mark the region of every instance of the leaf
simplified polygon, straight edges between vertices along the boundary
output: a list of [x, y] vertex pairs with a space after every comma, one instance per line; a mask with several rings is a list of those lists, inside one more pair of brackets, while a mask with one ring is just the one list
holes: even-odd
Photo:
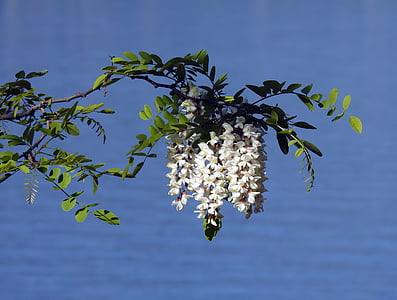
[[205, 236], [208, 241], [212, 241], [221, 228], [222, 226], [222, 222], [221, 218], [216, 216], [207, 214], [204, 219], [203, 223], [204, 231]]
[[338, 90], [335, 88], [334, 88], [330, 91], [328, 99], [330, 102], [332, 106], [333, 103], [334, 105], [336, 101], [338, 96]]
[[31, 72], [26, 75], [26, 77], [27, 79], [35, 77], [40, 77], [46, 74], [47, 72], [48, 74], [48, 70], [42, 70], [44, 71], [35, 72]]
[[150, 118], [146, 115], [145, 111], [140, 111], [139, 113], [139, 117], [144, 120], [149, 120]]
[[216, 68], [217, 67], [213, 66], [210, 71], [210, 73], [209, 77], [212, 82], [214, 81], [216, 72]]
[[154, 125], [149, 125], [149, 132], [152, 136], [153, 135], [159, 132], [156, 127], [152, 126]]
[[68, 187], [68, 186], [71, 182], [71, 174], [67, 172], [63, 173], [58, 177], [58, 184], [60, 188], [64, 189]]
[[17, 167], [22, 171], [22, 172], [26, 174], [30, 174], [30, 172], [29, 168], [25, 165], [21, 165]]
[[251, 85], [246, 85], [246, 87], [250, 89], [252, 91], [258, 95], [262, 97], [265, 97], [267, 93], [266, 90], [267, 90], [266, 88], [262, 86], [262, 87]]
[[108, 75], [107, 74], [103, 74], [101, 75], [95, 80], [93, 85], [92, 88], [92, 89], [96, 89], [101, 85]]
[[298, 94], [299, 99], [307, 106], [309, 110], [314, 111], [314, 107], [310, 99], [310, 98], [305, 95], [301, 94]]
[[292, 92], [302, 86], [302, 84], [294, 83], [292, 84], [290, 84], [286, 89], [287, 92]]
[[310, 124], [306, 122], [301, 121], [299, 122], [292, 123], [292, 125], [302, 128], [309, 129], [317, 129], [317, 128]]
[[69, 211], [74, 208], [74, 207], [76, 203], [76, 199], [75, 197], [71, 197], [62, 201], [61, 206], [63, 211]]
[[295, 157], [299, 157], [304, 151], [304, 148], [298, 148], [295, 153], [294, 155]]
[[110, 109], [101, 109], [103, 110], [99, 111], [99, 113], [108, 114], [113, 114], [116, 112], [114, 110]]
[[149, 105], [144, 105], [144, 111], [147, 117], [150, 118], [152, 117], [152, 111]]
[[66, 126], [65, 131], [69, 134], [73, 136], [77, 136], [81, 134], [80, 133], [79, 129], [75, 124], [71, 123], [67, 123]]
[[301, 141], [307, 149], [319, 156], [322, 157], [323, 155], [321, 151], [313, 144], [305, 140], [301, 140]]
[[129, 52], [123, 52], [123, 55], [127, 58], [132, 61], [139, 61], [139, 60], [138, 56], [133, 53]]
[[52, 181], [58, 178], [61, 173], [61, 172], [60, 168], [54, 168], [50, 170], [49, 175], [48, 175], [50, 180]]
[[94, 213], [95, 216], [99, 219], [109, 224], [114, 225], [120, 225], [120, 219], [113, 213], [107, 210], [96, 210]]
[[[311, 84], [306, 86], [300, 91], [304, 94], [307, 95], [311, 90], [313, 86], [313, 84]], [[314, 100], [313, 98], [312, 100]]]
[[350, 116], [349, 121], [350, 125], [356, 132], [361, 134], [362, 132], [362, 124], [361, 120], [357, 117], [353, 116]]
[[89, 212], [88, 208], [87, 207], [83, 207], [85, 208], [82, 208], [76, 211], [75, 216], [75, 220], [79, 223], [83, 223], [86, 218]]
[[144, 51], [140, 51], [139, 54], [142, 58], [143, 59], [145, 64], [149, 64], [152, 63], [152, 58], [150, 54]]
[[350, 105], [351, 101], [351, 97], [352, 96], [348, 95], [344, 97], [343, 102], [343, 109], [346, 110], [347, 110]]
[[137, 173], [141, 170], [144, 164], [144, 162], [141, 162], [137, 164], [133, 171], [131, 176], [132, 178], [136, 177]]
[[334, 117], [331, 121], [333, 122], [338, 120], [344, 116], [345, 112], [343, 112]]
[[24, 79], [25, 77], [25, 71], [21, 70], [22, 71], [17, 72], [15, 75], [16, 78], [19, 79]]
[[288, 142], [286, 135], [278, 133], [277, 132], [276, 138], [277, 136], [277, 139], [280, 149], [284, 154], [288, 154], [289, 151]]

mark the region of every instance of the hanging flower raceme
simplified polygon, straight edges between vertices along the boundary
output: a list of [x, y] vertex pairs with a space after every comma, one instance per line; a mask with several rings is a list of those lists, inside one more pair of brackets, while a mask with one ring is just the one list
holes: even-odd
[[[218, 212], [225, 199], [241, 212], [245, 212], [247, 218], [254, 212], [256, 213], [262, 211], [264, 198], [261, 194], [266, 191], [264, 185], [265, 177], [265, 166], [266, 156], [264, 150], [263, 131], [253, 124], [247, 123], [244, 117], [240, 116], [223, 123], [218, 132], [210, 131], [210, 139], [206, 141], [201, 140], [200, 134], [194, 133], [188, 129], [172, 134], [168, 136], [168, 161], [167, 166], [171, 171], [166, 175], [169, 179], [169, 195], [176, 198], [171, 202], [179, 210], [183, 209], [190, 197], [198, 202], [195, 212], [198, 213], [198, 218], [204, 218], [209, 226], [220, 229], [222, 215]], [[195, 103], [190, 100], [185, 100], [181, 105], [181, 110], [189, 121], [194, 119], [199, 113], [203, 113], [204, 109], [201, 105], [198, 109]]]

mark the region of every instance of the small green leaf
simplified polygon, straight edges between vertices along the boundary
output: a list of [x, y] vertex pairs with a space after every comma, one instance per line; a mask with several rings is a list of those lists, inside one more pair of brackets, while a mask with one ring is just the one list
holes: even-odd
[[222, 226], [222, 221], [220, 217], [212, 215], [207, 214], [204, 219], [203, 223], [204, 229], [204, 233], [205, 237], [208, 241], [212, 241], [213, 239], [217, 234], [221, 228]]
[[336, 101], [338, 96], [338, 90], [335, 88], [334, 88], [330, 91], [328, 99], [330, 102], [330, 104], [335, 104]]
[[68, 186], [71, 182], [71, 174], [67, 172], [63, 173], [58, 177], [58, 184], [60, 188], [64, 189], [68, 187]]
[[141, 162], [137, 164], [134, 169], [131, 175], [132, 178], [136, 177], [137, 173], [141, 170], [144, 164], [144, 162]]
[[83, 207], [85, 208], [82, 208], [76, 211], [75, 216], [75, 220], [80, 223], [81, 223], [82, 221], [83, 223], [86, 218], [89, 212], [88, 208], [87, 207]]
[[352, 96], [348, 95], [344, 97], [343, 102], [343, 109], [346, 110], [347, 110], [350, 105], [351, 101], [351, 97]]
[[301, 140], [301, 141], [307, 149], [319, 156], [322, 157], [323, 155], [321, 151], [313, 144], [305, 140]]
[[139, 117], [144, 120], [149, 120], [150, 118], [146, 115], [145, 111], [140, 111], [139, 113]]
[[144, 105], [144, 111], [148, 118], [151, 118], [152, 116], [152, 111], [149, 105]]
[[156, 127], [152, 126], [154, 125], [149, 125], [149, 132], [152, 136], [153, 135], [159, 132]]
[[103, 110], [99, 111], [99, 113], [108, 114], [113, 114], [116, 112], [114, 110], [110, 109], [101, 109]]
[[251, 85], [246, 85], [246, 87], [250, 89], [252, 91], [258, 95], [262, 97], [265, 97], [267, 93], [267, 89], [263, 86], [262, 87]]
[[353, 116], [350, 116], [349, 121], [350, 125], [356, 132], [361, 134], [362, 132], [362, 124], [361, 120], [357, 117]]
[[24, 79], [25, 77], [25, 71], [21, 70], [22, 71], [17, 72], [15, 75], [16, 78], [19, 79]]
[[123, 52], [123, 55], [127, 58], [132, 61], [139, 61], [139, 60], [138, 56], [133, 53], [129, 52]]
[[299, 122], [292, 123], [292, 125], [302, 128], [309, 129], [317, 129], [317, 128], [310, 124], [306, 122], [301, 121]]
[[22, 171], [22, 172], [26, 174], [30, 174], [30, 172], [29, 168], [25, 165], [21, 165], [17, 167]]
[[302, 86], [302, 84], [294, 83], [292, 84], [291, 84], [285, 89], [287, 90], [285, 91], [292, 92], [298, 88]]
[[48, 175], [50, 180], [52, 181], [58, 178], [61, 173], [61, 172], [60, 168], [54, 168], [50, 170], [49, 175]]
[[345, 112], [343, 112], [341, 113], [336, 116], [331, 120], [332, 122], [336, 121], [340, 119], [344, 116]]
[[47, 72], [48, 74], [48, 70], [42, 70], [44, 71], [35, 72], [31, 72], [26, 75], [26, 77], [27, 79], [35, 77], [40, 77], [46, 74]]
[[304, 151], [304, 148], [298, 148], [295, 153], [294, 155], [295, 157], [299, 157]]
[[103, 74], [101, 75], [95, 80], [93, 85], [92, 88], [92, 89], [96, 89], [101, 85], [108, 75], [107, 74]]
[[65, 129], [66, 132], [71, 135], [76, 136], [80, 135], [80, 133], [79, 129], [75, 124], [71, 123], [67, 123]]
[[120, 219], [113, 213], [107, 210], [102, 210], [96, 210], [94, 213], [95, 216], [99, 219], [109, 224], [114, 225], [120, 225]]
[[74, 208], [74, 207], [76, 203], [76, 199], [75, 197], [71, 197], [62, 201], [61, 206], [63, 211], [68, 211]]
[[136, 137], [138, 140], [143, 141], [147, 139], [147, 136], [144, 134], [138, 134]]
[[[313, 86], [313, 84], [311, 84], [306, 86], [300, 91], [306, 95], [310, 92]], [[313, 98], [312, 100], [314, 100]]]
[[288, 154], [289, 151], [288, 142], [286, 135], [284, 134], [277, 133], [276, 138], [277, 136], [277, 139], [280, 149], [284, 154]]

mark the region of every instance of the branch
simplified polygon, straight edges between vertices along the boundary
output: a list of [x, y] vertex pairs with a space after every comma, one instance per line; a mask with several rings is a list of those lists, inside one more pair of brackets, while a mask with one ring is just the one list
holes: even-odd
[[[14, 113], [10, 113], [6, 114], [0, 116], [0, 120], [17, 120], [23, 118], [27, 116], [34, 115], [35, 112], [40, 109], [44, 108], [49, 104], [46, 102], [40, 102], [42, 103], [32, 106], [29, 110], [19, 113], [14, 116]], [[52, 103], [58, 103], [69, 102], [75, 99], [79, 98], [83, 98], [87, 96], [93, 92], [97, 90], [99, 90], [102, 85], [101, 85], [94, 89], [90, 89], [84, 92], [78, 93], [74, 95], [68, 97], [60, 98], [52, 100]]]

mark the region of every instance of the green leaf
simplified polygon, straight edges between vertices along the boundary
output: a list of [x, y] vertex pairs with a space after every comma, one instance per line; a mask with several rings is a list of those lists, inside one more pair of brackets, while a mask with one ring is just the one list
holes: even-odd
[[350, 116], [349, 121], [350, 125], [356, 132], [361, 134], [362, 132], [362, 124], [361, 120], [357, 117], [353, 116]]
[[65, 129], [65, 131], [69, 134], [73, 136], [77, 136], [81, 134], [80, 133], [79, 129], [75, 124], [71, 123], [67, 123]]
[[334, 88], [330, 91], [328, 99], [330, 101], [331, 105], [335, 104], [336, 101], [338, 96], [338, 90], [335, 88]]
[[287, 92], [292, 92], [302, 86], [302, 84], [294, 83], [292, 84], [290, 84], [286, 89]]
[[132, 61], [139, 61], [139, 60], [138, 56], [133, 53], [129, 52], [123, 52], [123, 55], [127, 58]]
[[138, 134], [136, 137], [138, 140], [143, 141], [147, 139], [147, 135], [143, 134]]
[[295, 157], [299, 157], [304, 151], [304, 148], [298, 148], [295, 153], [294, 155]]
[[345, 112], [343, 112], [341, 113], [336, 116], [331, 120], [332, 122], [336, 121], [340, 119], [344, 116]]
[[321, 151], [313, 144], [305, 140], [301, 140], [301, 141], [307, 149], [319, 156], [322, 157], [323, 155]]
[[217, 67], [213, 66], [210, 71], [210, 73], [209, 77], [212, 82], [214, 81], [216, 72], [216, 68]]
[[280, 149], [284, 154], [288, 154], [289, 149], [288, 145], [288, 141], [286, 135], [284, 134], [277, 133], [276, 138], [277, 136], [277, 139]]
[[29, 168], [25, 165], [21, 165], [17, 167], [22, 171], [22, 172], [26, 174], [30, 174], [30, 172]]
[[25, 71], [21, 70], [22, 71], [17, 72], [15, 75], [16, 78], [19, 79], [24, 79], [25, 77]]
[[159, 116], [156, 116], [155, 120], [154, 118], [154, 123], [157, 128], [162, 129], [165, 127], [165, 123], [163, 119]]
[[74, 208], [74, 207], [76, 203], [76, 199], [75, 197], [71, 197], [62, 201], [61, 206], [63, 211], [69, 211]]
[[152, 111], [149, 105], [144, 105], [144, 111], [147, 117], [150, 118], [152, 117]]
[[306, 95], [310, 92], [313, 86], [313, 84], [311, 84], [306, 86], [300, 91]]
[[314, 111], [314, 107], [310, 99], [310, 98], [305, 95], [301, 94], [298, 94], [299, 99], [307, 106], [309, 110]]
[[60, 168], [54, 168], [50, 170], [49, 175], [48, 175], [50, 180], [52, 181], [58, 178], [61, 173], [61, 172]]
[[351, 97], [352, 96], [348, 95], [344, 97], [343, 102], [343, 109], [346, 110], [347, 110], [350, 105], [351, 101]]
[[327, 116], [332, 116], [336, 110], [337, 107], [333, 106], [335, 107], [333, 107], [327, 112]]
[[71, 182], [71, 174], [67, 172], [63, 173], [58, 177], [58, 184], [60, 188], [64, 189], [68, 187], [68, 186]]
[[116, 112], [114, 110], [110, 109], [101, 109], [103, 110], [99, 111], [99, 113], [108, 114], [113, 114]]
[[267, 93], [267, 89], [263, 86], [262, 87], [251, 85], [246, 85], [246, 87], [250, 89], [252, 91], [258, 95], [262, 97], [265, 97]]
[[132, 173], [131, 177], [136, 177], [137, 173], [141, 170], [144, 164], [144, 162], [141, 162], [137, 164]]
[[76, 211], [75, 216], [75, 220], [80, 223], [81, 223], [82, 221], [83, 223], [86, 218], [89, 212], [88, 208], [87, 207], [83, 207], [85, 208], [82, 208]]
[[149, 120], [150, 118], [146, 115], [145, 111], [140, 111], [139, 114], [140, 118], [144, 120]]
[[221, 218], [216, 216], [207, 214], [204, 219], [203, 223], [204, 231], [205, 238], [209, 241], [212, 241], [221, 228], [222, 226], [222, 222]]
[[317, 128], [310, 124], [306, 122], [301, 121], [299, 122], [292, 123], [292, 125], [302, 128], [309, 129], [317, 129]]
[[108, 75], [107, 74], [103, 74], [101, 75], [95, 80], [93, 85], [92, 88], [93, 89], [97, 89], [104, 81]]
[[46, 74], [47, 72], [48, 74], [48, 70], [42, 70], [44, 71], [35, 72], [31, 72], [26, 75], [26, 77], [27, 79], [35, 77], [40, 77]]
[[152, 136], [153, 135], [159, 132], [156, 127], [152, 126], [154, 125], [149, 125], [149, 132]]
[[107, 210], [102, 210], [96, 210], [94, 213], [95, 216], [99, 219], [109, 224], [114, 225], [120, 225], [120, 219], [113, 213]]

